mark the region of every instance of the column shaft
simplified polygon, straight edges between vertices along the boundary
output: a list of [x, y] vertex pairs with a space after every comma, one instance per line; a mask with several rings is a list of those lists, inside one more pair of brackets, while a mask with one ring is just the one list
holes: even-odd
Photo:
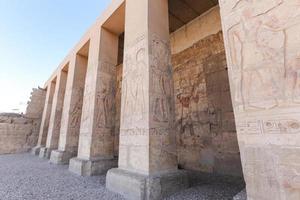
[[300, 89], [299, 85], [300, 71], [300, 39], [299, 35], [300, 29], [300, 3], [296, 0], [287, 0], [243, 1], [229, 0], [220, 2], [221, 14], [226, 51], [232, 98], [244, 175], [247, 187], [248, 199], [266, 199], [281, 200], [286, 199], [293, 200], [300, 199], [300, 178], [299, 171], [300, 161], [299, 157], [300, 151]]
[[[119, 168], [110, 170], [107, 176], [107, 185], [108, 189], [122, 194], [131, 199], [162, 199], [177, 190], [188, 187], [188, 182], [186, 174], [177, 170], [176, 139], [174, 128], [174, 105], [171, 57], [169, 38], [168, 5], [168, 0], [126, 0], [125, 40], [122, 91], [121, 120], [119, 154]], [[132, 181], [136, 181], [139, 185], [134, 189], [130, 189], [125, 185], [129, 185]], [[158, 184], [164, 179], [165, 184]], [[140, 191], [135, 189], [140, 187]]]
[[68, 79], [67, 77], [66, 90], [64, 100], [62, 116], [61, 123], [59, 140], [58, 151], [52, 151], [50, 161], [57, 164], [65, 164], [69, 162], [69, 159], [77, 155], [80, 126], [82, 107], [84, 88], [87, 62], [87, 58], [81, 55], [77, 54], [71, 59], [69, 64]]
[[55, 84], [56, 83], [52, 82], [47, 86], [47, 91], [44, 109], [43, 112], [42, 118], [39, 135], [37, 146], [33, 148], [32, 153], [39, 156], [40, 148], [45, 146], [46, 144], [47, 137], [49, 125], [49, 122], [51, 113], [53, 98], [54, 93], [55, 89]]
[[48, 132], [46, 146], [40, 153], [40, 157], [43, 157], [50, 158], [51, 151], [58, 148], [58, 144], [59, 138], [60, 129], [62, 113], [64, 98], [66, 88], [67, 76], [67, 72], [63, 70], [58, 74], [57, 78], [55, 91], [53, 99], [53, 103], [52, 108], [50, 119]]
[[117, 166], [117, 162], [114, 158], [114, 146], [115, 96], [116, 70], [118, 50], [118, 36], [111, 33], [105, 29], [101, 28], [95, 32], [91, 40], [89, 55], [89, 59], [85, 89], [82, 117], [80, 131], [79, 147], [78, 152], [78, 157], [71, 160], [70, 166], [70, 170], [81, 175], [93, 175], [105, 173], [109, 169]]

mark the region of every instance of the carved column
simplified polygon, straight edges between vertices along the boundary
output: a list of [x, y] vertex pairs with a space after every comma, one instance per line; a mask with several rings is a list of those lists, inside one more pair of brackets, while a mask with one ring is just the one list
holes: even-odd
[[262, 1], [256, 0], [249, 1], [243, 0], [221, 0], [220, 4], [223, 28], [233, 103], [240, 149], [244, 175], [247, 187], [248, 199], [296, 200], [300, 198], [300, 161], [299, 157], [300, 153], [300, 51], [300, 2], [296, 0], [266, 0]]
[[89, 59], [83, 106], [83, 110], [81, 122], [79, 144], [78, 154], [77, 158], [71, 159], [69, 167], [70, 171], [74, 172], [80, 175], [88, 175], [88, 176], [106, 173], [107, 170], [117, 166], [117, 159], [114, 159], [114, 149], [115, 103], [116, 66], [117, 65], [118, 45], [118, 36], [111, 33], [102, 27], [101, 29], [95, 31], [90, 44]]
[[[119, 168], [115, 169], [109, 170], [107, 176], [107, 188], [118, 193], [122, 194], [131, 199], [160, 199], [172, 193], [188, 186], [188, 181], [185, 173], [177, 170], [177, 163], [176, 144], [174, 122], [174, 107], [172, 75], [172, 67], [170, 62], [171, 52], [170, 54], [168, 11], [168, 0], [126, 0], [126, 7], [125, 39], [124, 60], [123, 76], [122, 85], [122, 97], [121, 120], [119, 154]], [[127, 187], [133, 182], [137, 184], [133, 187]], [[163, 180], [164, 184], [160, 184]]]
[[57, 164], [67, 164], [71, 158], [77, 155], [80, 126], [82, 107], [85, 79], [86, 74], [87, 58], [81, 55], [76, 54], [71, 60], [69, 64], [69, 68], [65, 94], [63, 108], [59, 140], [58, 150], [52, 151], [50, 159], [50, 162]]
[[67, 72], [62, 70], [57, 76], [56, 85], [55, 91], [53, 99], [53, 104], [50, 119], [48, 133], [46, 145], [46, 147], [41, 148], [40, 153], [40, 157], [50, 158], [51, 151], [57, 149], [58, 147], [59, 136], [61, 120], [62, 114], [63, 104], [66, 86], [67, 76]]
[[51, 113], [53, 98], [54, 93], [55, 89], [55, 82], [50, 82], [48, 86], [47, 87], [47, 91], [44, 109], [43, 112], [39, 135], [38, 142], [37, 146], [32, 149], [32, 154], [37, 155], [39, 155], [41, 146], [42, 147], [45, 147], [47, 138], [49, 123]]

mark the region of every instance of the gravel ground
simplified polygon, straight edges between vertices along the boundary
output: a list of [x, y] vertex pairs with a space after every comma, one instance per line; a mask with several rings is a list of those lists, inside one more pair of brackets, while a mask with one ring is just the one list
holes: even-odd
[[[82, 177], [75, 175], [68, 171], [68, 166], [62, 166], [52, 165], [46, 160], [44, 160], [30, 154], [18, 154], [14, 155], [4, 155], [0, 156], [0, 200], [94, 200], [98, 199], [105, 200], [124, 200], [121, 196], [108, 191], [105, 188], [105, 176], [89, 177]], [[175, 194], [166, 200], [229, 200], [240, 191], [243, 186], [240, 181], [235, 181], [228, 183], [227, 179], [215, 179], [211, 181], [207, 181], [207, 176], [204, 181], [193, 182], [193, 187], [184, 191]]]
[[246, 189], [243, 190], [235, 196], [233, 200], [247, 200], [247, 198]]

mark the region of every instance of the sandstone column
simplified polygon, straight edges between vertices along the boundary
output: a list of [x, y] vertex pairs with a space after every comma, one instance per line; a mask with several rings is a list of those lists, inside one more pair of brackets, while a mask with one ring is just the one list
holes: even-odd
[[185, 173], [177, 170], [177, 163], [176, 144], [174, 124], [174, 107], [172, 73], [172, 67], [170, 63], [169, 25], [168, 18], [168, 0], [126, 0], [125, 42], [122, 90], [122, 99], [121, 120], [119, 154], [119, 167], [108, 171], [106, 184], [107, 188], [115, 192], [122, 194], [130, 199], [160, 199], [172, 193], [188, 186], [188, 181]]
[[58, 150], [52, 151], [50, 159], [50, 162], [57, 164], [67, 164], [71, 158], [77, 155], [78, 143], [80, 126], [82, 106], [84, 88], [87, 62], [87, 58], [81, 55], [77, 54], [71, 59], [69, 64], [69, 68], [65, 94], [63, 108], [60, 131], [59, 140]]
[[40, 157], [45, 157], [49, 159], [50, 157], [51, 151], [56, 149], [58, 148], [58, 144], [60, 128], [61, 120], [65, 91], [67, 78], [67, 72], [63, 70], [58, 74], [57, 78], [55, 91], [53, 99], [53, 102], [51, 114], [49, 125], [48, 134], [46, 143], [46, 147], [41, 148], [40, 153]]
[[275, 200], [296, 200], [300, 198], [300, 113], [300, 2], [296, 0], [266, 0], [262, 1], [256, 0], [249, 1], [245, 0], [221, 0], [220, 4], [223, 28], [233, 103], [244, 175], [247, 187], [248, 200], [270, 199]]
[[115, 94], [116, 70], [118, 50], [118, 36], [110, 32], [103, 28], [95, 30], [90, 45], [88, 66], [83, 105], [83, 109], [81, 121], [78, 154], [76, 158], [71, 159], [69, 167], [70, 171], [74, 172], [80, 175], [93, 175], [106, 173], [107, 170], [117, 166], [117, 159], [114, 159], [114, 138], [115, 104]]
[[43, 112], [39, 135], [38, 142], [37, 146], [32, 149], [32, 154], [37, 155], [39, 155], [40, 149], [41, 147], [45, 147], [46, 143], [48, 130], [50, 117], [51, 113], [53, 98], [54, 93], [55, 89], [55, 82], [52, 81], [47, 87], [47, 91], [44, 109]]

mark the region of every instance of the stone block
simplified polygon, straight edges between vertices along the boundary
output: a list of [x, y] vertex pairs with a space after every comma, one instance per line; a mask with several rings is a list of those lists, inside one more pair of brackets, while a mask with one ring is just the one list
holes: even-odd
[[66, 165], [64, 164], [69, 164], [69, 162], [71, 158], [76, 156], [76, 154], [75, 153], [67, 152], [68, 151], [53, 150], [51, 153], [50, 159], [50, 163], [57, 164]]
[[117, 159], [113, 159], [101, 158], [90, 160], [86, 160], [80, 159], [76, 157], [77, 158], [72, 158], [70, 161], [69, 167], [69, 171], [82, 176], [89, 176], [100, 175], [104, 174], [110, 169], [114, 168], [118, 166], [118, 161]]
[[185, 189], [189, 187], [189, 183], [188, 176], [186, 171], [180, 170], [153, 175], [148, 176], [131, 172], [117, 168], [115, 168], [108, 171], [106, 179], [106, 186], [108, 190], [118, 193], [122, 195], [127, 199], [134, 200], [159, 200], [179, 191]]
[[45, 158], [46, 149], [48, 149], [46, 147], [42, 147], [41, 149], [40, 147], [39, 156], [41, 158]]
[[34, 155], [38, 156], [40, 152], [41, 147], [40, 146], [36, 146], [32, 148], [31, 153], [33, 155]]
[[52, 149], [50, 149], [46, 147], [42, 147], [40, 150], [39, 155], [40, 158], [43, 158], [50, 159]]

